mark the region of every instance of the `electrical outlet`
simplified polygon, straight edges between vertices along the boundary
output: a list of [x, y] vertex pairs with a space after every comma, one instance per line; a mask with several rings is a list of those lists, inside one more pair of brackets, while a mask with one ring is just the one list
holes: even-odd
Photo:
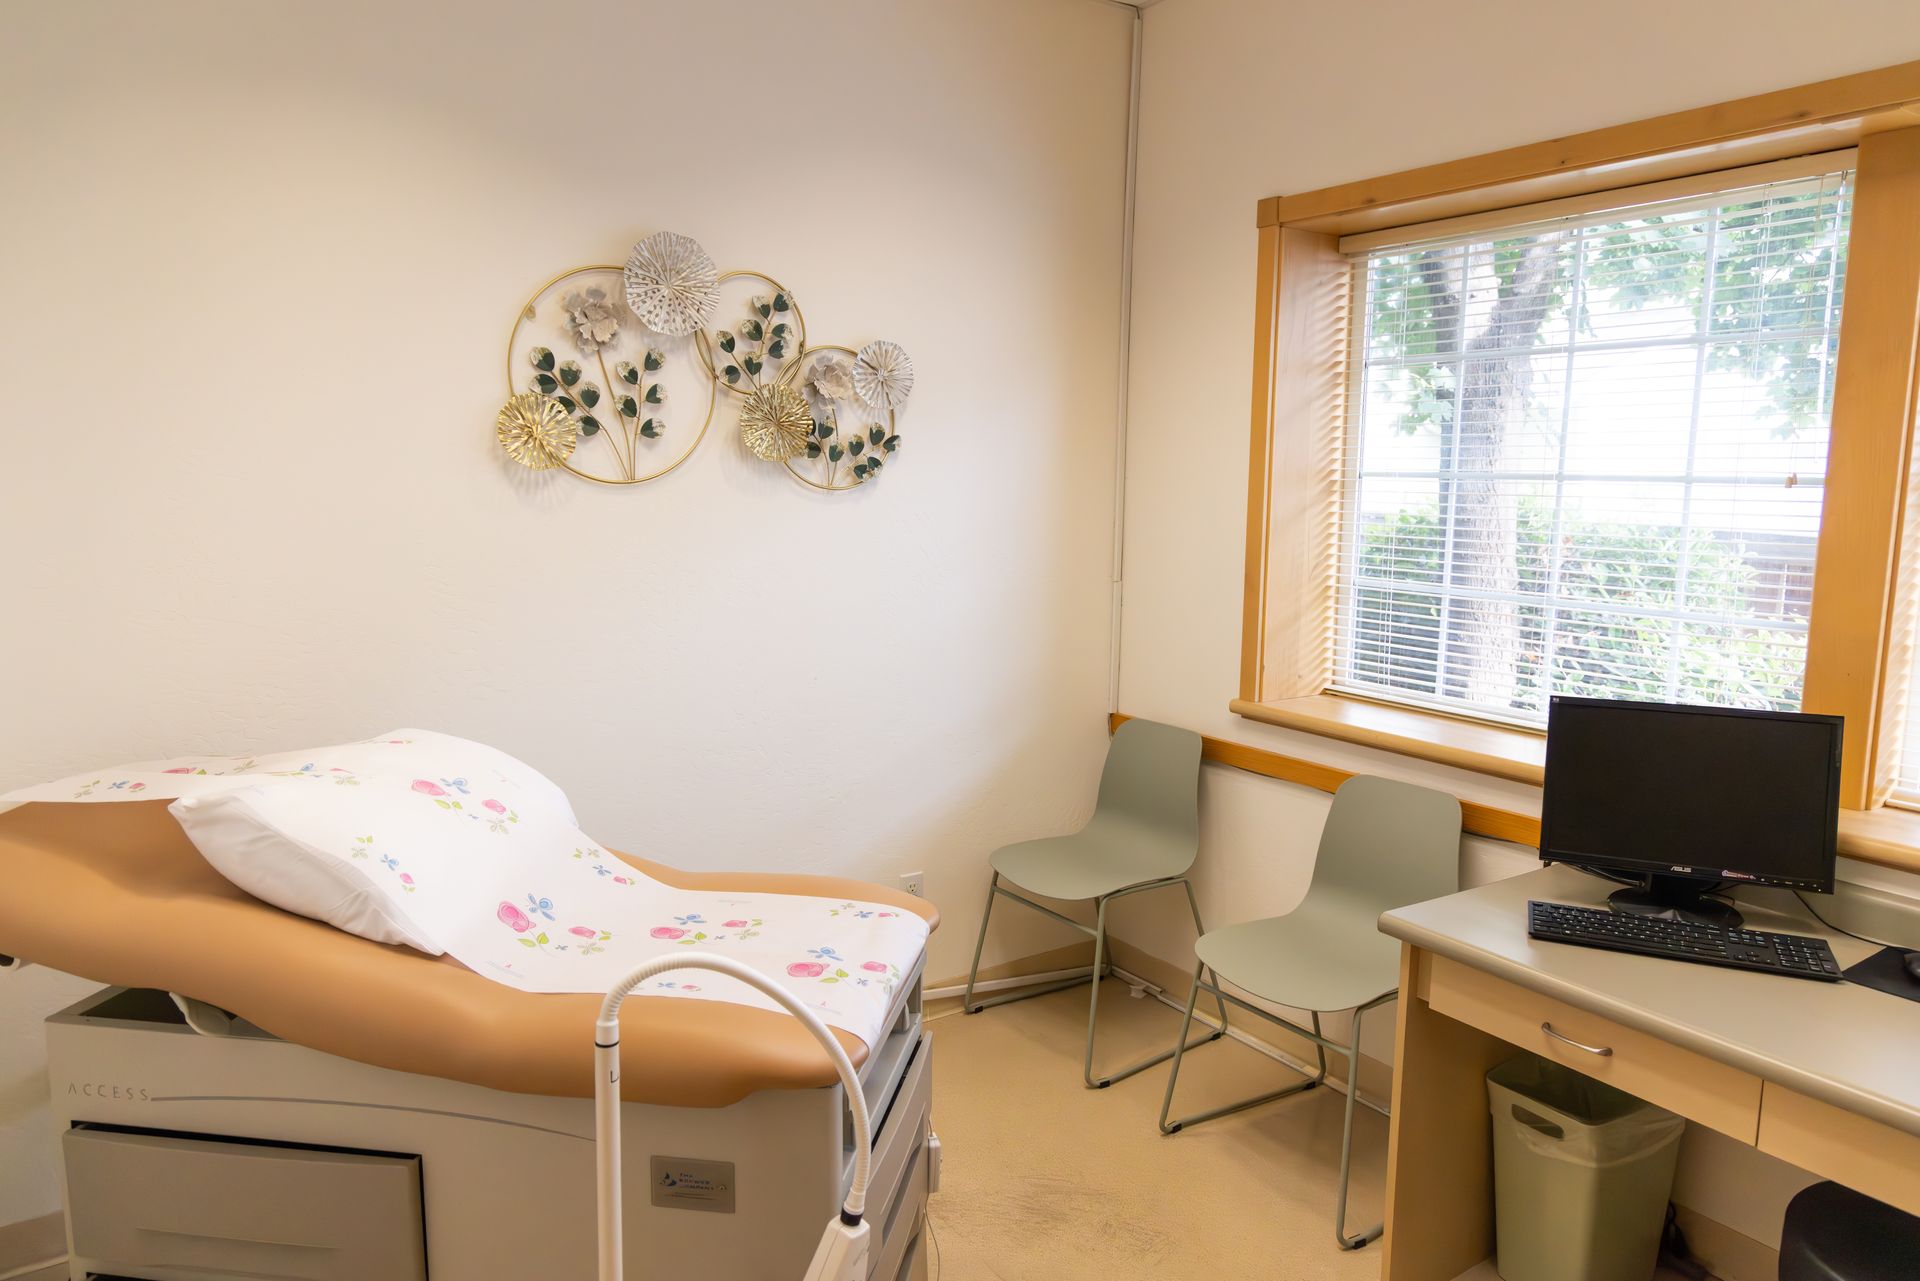
[[916, 897], [925, 897], [924, 873], [916, 871], [901, 874], [899, 880], [900, 888], [909, 894]]

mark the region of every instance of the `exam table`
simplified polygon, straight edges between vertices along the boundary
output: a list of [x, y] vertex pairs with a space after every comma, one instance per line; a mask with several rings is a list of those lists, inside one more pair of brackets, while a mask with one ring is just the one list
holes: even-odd
[[[48, 1048], [76, 1281], [98, 1274], [174, 1278], [219, 1271], [259, 1277], [474, 1278], [593, 1274], [593, 994], [531, 995], [489, 980], [452, 961], [366, 940], [257, 902], [210, 868], [159, 801], [100, 806], [31, 804], [0, 815], [0, 858], [10, 891], [0, 898], [0, 952], [113, 986], [48, 1019]], [[850, 1125], [834, 1069], [808, 1032], [783, 1013], [723, 1003], [636, 997], [628, 1004], [621, 1058], [630, 1277], [798, 1275], [852, 1173]], [[919, 966], [899, 987], [880, 1045], [834, 1030], [859, 1071], [875, 1126], [871, 1199], [876, 1281], [925, 1276], [924, 1207], [939, 1150], [929, 1143], [930, 1039], [921, 1026]], [[938, 923], [927, 902], [863, 882], [783, 874], [689, 873], [621, 854], [643, 873], [679, 888], [854, 897], [889, 903]]]

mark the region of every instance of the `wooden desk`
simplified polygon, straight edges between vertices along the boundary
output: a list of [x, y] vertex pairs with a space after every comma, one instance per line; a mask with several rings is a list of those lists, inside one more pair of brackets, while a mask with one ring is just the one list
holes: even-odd
[[[1850, 984], [1829, 984], [1529, 940], [1525, 905], [1530, 898], [1602, 906], [1611, 886], [1566, 867], [1552, 867], [1384, 915], [1379, 928], [1403, 942], [1389, 1157], [1382, 1281], [1453, 1281], [1493, 1253], [1491, 1139], [1484, 1073], [1520, 1048], [1552, 1059], [1810, 1171], [1920, 1214], [1920, 1004]], [[1818, 926], [1788, 894], [1766, 891], [1740, 903], [1751, 926], [1826, 937], [1844, 968], [1876, 949]], [[1573, 1041], [1613, 1049], [1610, 1056], [1589, 1053], [1544, 1033], [1543, 1022]]]

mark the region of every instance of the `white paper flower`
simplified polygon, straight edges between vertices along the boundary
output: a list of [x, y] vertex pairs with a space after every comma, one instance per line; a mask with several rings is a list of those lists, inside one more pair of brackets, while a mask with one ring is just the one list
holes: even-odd
[[855, 396], [852, 367], [846, 359], [836, 356], [822, 356], [809, 367], [806, 378], [807, 389], [821, 401], [827, 403], [850, 400]]
[[616, 337], [622, 322], [622, 309], [617, 302], [610, 300], [603, 288], [594, 287], [565, 296], [563, 303], [569, 329], [578, 348], [585, 354], [593, 354]]
[[860, 399], [875, 409], [892, 410], [904, 405], [912, 389], [914, 378], [912, 361], [898, 344], [885, 340], [877, 340], [868, 344], [858, 352], [852, 372], [853, 387]]
[[627, 304], [645, 326], [661, 334], [683, 336], [701, 329], [711, 320], [719, 301], [718, 271], [710, 255], [691, 237], [662, 231], [635, 244], [625, 268], [625, 291]]

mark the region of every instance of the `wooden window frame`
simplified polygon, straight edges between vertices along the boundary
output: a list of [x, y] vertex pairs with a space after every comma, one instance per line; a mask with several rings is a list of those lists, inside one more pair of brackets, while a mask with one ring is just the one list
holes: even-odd
[[1540, 781], [1543, 741], [1535, 732], [1328, 692], [1333, 665], [1332, 570], [1349, 367], [1352, 259], [1340, 250], [1341, 237], [1494, 212], [1857, 147], [1847, 292], [1834, 394], [1827, 494], [1817, 546], [1804, 707], [1847, 717], [1842, 805], [1853, 810], [1875, 810], [1890, 790], [1899, 716], [1882, 714], [1883, 696], [1904, 684], [1895, 669], [1898, 574], [1916, 400], [1920, 398], [1920, 61], [1315, 191], [1259, 201], [1251, 431], [1241, 667], [1233, 711], [1243, 716], [1525, 782]]

